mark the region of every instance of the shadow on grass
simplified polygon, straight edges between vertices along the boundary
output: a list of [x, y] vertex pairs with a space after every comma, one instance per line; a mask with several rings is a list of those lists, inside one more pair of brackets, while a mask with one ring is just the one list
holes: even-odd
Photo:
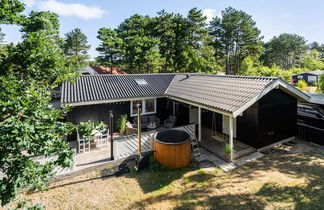
[[191, 163], [188, 167], [177, 169], [170, 169], [166, 168], [154, 161], [153, 155], [151, 155], [150, 160], [150, 166], [147, 168], [141, 171], [134, 176], [134, 173], [128, 174], [125, 176], [136, 178], [140, 186], [144, 193], [147, 193], [162, 189], [163, 187], [167, 186], [174, 181], [179, 179], [185, 174], [189, 172], [197, 169], [197, 167], [195, 163]]
[[[213, 193], [212, 188], [216, 186], [204, 186], [206, 187], [201, 187], [187, 190], [180, 194], [175, 195], [170, 192], [165, 193], [157, 196], [147, 198], [147, 199], [135, 202], [129, 208], [131, 209], [136, 208], [144, 208], [151, 204], [158, 203], [170, 200], [178, 202], [174, 209], [193, 209], [197, 206], [208, 209], [265, 209], [266, 203], [262, 199], [250, 194], [239, 194], [241, 195], [228, 194], [217, 196], [213, 196], [212, 193]], [[165, 208], [170, 208], [169, 206]]]
[[[73, 181], [58, 185], [48, 187], [46, 190], [54, 189], [72, 185], [77, 184], [88, 182], [96, 180], [103, 180], [111, 178], [116, 176], [120, 176], [125, 174], [131, 172], [133, 167], [134, 167], [134, 161], [135, 161], [134, 157], [130, 157], [128, 158], [127, 158], [119, 164], [112, 167], [108, 167], [101, 170], [100, 170], [99, 174], [98, 174], [93, 177], [75, 181]], [[26, 193], [28, 194], [31, 195], [29, 194], [38, 193], [33, 188]], [[69, 176], [69, 178], [68, 179], [74, 176]]]
[[324, 209], [324, 189], [323, 187], [324, 183], [322, 178], [311, 180], [307, 185], [302, 187], [295, 186], [289, 187], [291, 186], [280, 186], [274, 183], [267, 183], [263, 185], [263, 187], [255, 195], [265, 198], [265, 200], [269, 202], [290, 203], [294, 203], [294, 209]]
[[[310, 209], [324, 209], [324, 156], [313, 151], [302, 153], [296, 153], [283, 151], [279, 149], [259, 160], [245, 165], [234, 171], [223, 175], [224, 181], [217, 180], [213, 174], [204, 174], [196, 173], [190, 176], [184, 175], [190, 169], [181, 169], [184, 171], [171, 171], [171, 170], [143, 173], [142, 177], [136, 177], [144, 192], [151, 192], [169, 184], [174, 180], [178, 179], [183, 180], [183, 184], [189, 184], [176, 192], [173, 188], [163, 191], [131, 204], [128, 208], [144, 208], [162, 202], [170, 201], [174, 204], [175, 202], [176, 209], [192, 209], [197, 206], [209, 209], [262, 209], [269, 208]], [[276, 171], [289, 177], [305, 180], [305, 183], [289, 186], [281, 180], [269, 182], [265, 181], [260, 189], [250, 193], [235, 191], [231, 192], [231, 187], [238, 183], [250, 183], [251, 179], [259, 178], [261, 176], [265, 176], [266, 171]], [[223, 188], [229, 193], [215, 192], [216, 187], [220, 190]], [[201, 183], [209, 183], [202, 186]], [[237, 180], [236, 184], [233, 180]]]

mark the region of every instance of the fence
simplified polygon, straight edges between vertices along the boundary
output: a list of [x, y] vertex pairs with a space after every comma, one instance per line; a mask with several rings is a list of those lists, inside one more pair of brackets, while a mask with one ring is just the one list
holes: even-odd
[[[125, 158], [136, 154], [138, 149], [138, 141], [137, 136], [138, 135], [134, 134], [132, 135], [124, 136], [120, 138], [116, 139], [114, 139], [114, 156], [115, 160]], [[141, 137], [141, 151], [144, 152], [153, 151], [153, 137], [157, 130], [152, 130], [154, 131], [143, 132]], [[191, 137], [192, 138], [196, 138], [195, 135], [195, 124], [189, 124], [191, 125], [187, 125], [173, 128], [171, 129], [182, 130], [188, 133]], [[163, 128], [158, 131], [165, 130], [165, 128], [163, 129]]]
[[324, 145], [324, 129], [319, 128], [307, 125], [302, 123], [298, 123], [297, 128], [297, 138], [301, 140], [308, 141], [321, 145]]

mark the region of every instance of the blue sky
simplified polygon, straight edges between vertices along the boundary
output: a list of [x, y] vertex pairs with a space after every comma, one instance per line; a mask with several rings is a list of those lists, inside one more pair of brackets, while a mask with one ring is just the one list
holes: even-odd
[[[32, 10], [49, 10], [60, 14], [60, 32], [62, 36], [66, 33], [77, 27], [81, 29], [87, 36], [91, 48], [89, 54], [93, 57], [98, 55], [95, 49], [100, 42], [96, 39], [98, 28], [105, 27], [115, 28], [126, 18], [136, 13], [146, 15], [154, 16], [159, 11], [164, 9], [168, 12], [180, 13], [186, 15], [190, 8], [196, 7], [204, 11], [209, 18], [220, 14], [221, 10], [230, 6], [246, 12], [252, 16], [264, 36], [264, 42], [281, 33], [295, 33], [305, 37], [309, 42], [316, 41], [324, 44], [324, 0], [165, 0], [161, 1], [153, 0], [71, 0], [23, 0], [26, 4], [26, 15]], [[17, 26], [9, 26], [1, 25], [2, 30], [6, 34], [5, 41], [17, 43], [20, 39], [21, 35]]]

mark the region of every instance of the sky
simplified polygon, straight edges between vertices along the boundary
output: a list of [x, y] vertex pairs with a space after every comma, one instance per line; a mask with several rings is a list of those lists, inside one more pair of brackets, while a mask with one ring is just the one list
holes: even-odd
[[[309, 42], [316, 41], [320, 43], [324, 43], [324, 0], [165, 0], [161, 1], [155, 0], [22, 0], [26, 5], [25, 15], [34, 10], [40, 11], [44, 10], [59, 13], [61, 37], [75, 28], [79, 28], [87, 35], [90, 46], [89, 55], [93, 58], [99, 55], [95, 49], [99, 44], [99, 40], [96, 38], [98, 30], [102, 27], [116, 28], [124, 19], [136, 14], [155, 16], [158, 11], [164, 9], [168, 12], [180, 13], [186, 15], [191, 8], [196, 7], [202, 10], [209, 20], [216, 16], [220, 16], [222, 10], [230, 6], [238, 10], [242, 10], [251, 15], [256, 22], [257, 26], [261, 31], [265, 41], [269, 40], [274, 36], [284, 33], [294, 33], [303, 36]], [[21, 34], [17, 26], [0, 25], [2, 31], [6, 34], [5, 41], [16, 43], [21, 40]]]

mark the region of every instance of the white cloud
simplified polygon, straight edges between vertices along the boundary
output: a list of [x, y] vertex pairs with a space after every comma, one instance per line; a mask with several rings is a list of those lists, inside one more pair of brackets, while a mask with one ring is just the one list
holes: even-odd
[[74, 17], [76, 17], [87, 20], [92, 19], [101, 18], [105, 11], [101, 8], [97, 6], [88, 6], [83, 4], [77, 3], [66, 3], [60, 2], [56, 0], [47, 0], [43, 1], [35, 0], [24, 0], [25, 4], [30, 7], [37, 6], [38, 9], [43, 10], [54, 12], [61, 16]]
[[35, 0], [23, 0], [23, 3], [28, 7], [32, 7], [37, 4], [37, 1]]
[[217, 17], [216, 10], [212, 9], [204, 9], [203, 11], [203, 15], [207, 17], [206, 22], [207, 22], [209, 23], [216, 15]]

